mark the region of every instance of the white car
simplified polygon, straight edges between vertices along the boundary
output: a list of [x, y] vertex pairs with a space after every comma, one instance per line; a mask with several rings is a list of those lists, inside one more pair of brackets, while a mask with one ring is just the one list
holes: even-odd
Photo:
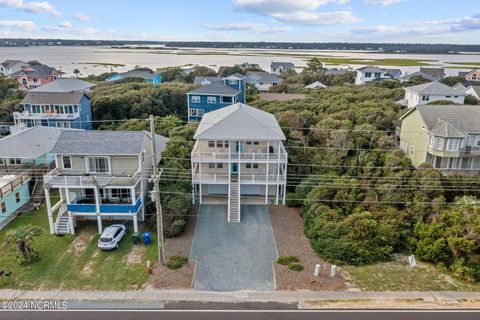
[[98, 247], [102, 250], [111, 250], [118, 249], [120, 240], [126, 235], [126, 226], [119, 224], [115, 224], [117, 225], [112, 225], [106, 228], [102, 233], [98, 242]]

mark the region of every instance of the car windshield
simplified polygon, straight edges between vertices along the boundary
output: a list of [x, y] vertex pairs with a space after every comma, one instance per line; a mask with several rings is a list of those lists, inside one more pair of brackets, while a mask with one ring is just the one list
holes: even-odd
[[100, 241], [103, 242], [111, 242], [112, 240], [112, 238], [104, 237], [100, 238]]

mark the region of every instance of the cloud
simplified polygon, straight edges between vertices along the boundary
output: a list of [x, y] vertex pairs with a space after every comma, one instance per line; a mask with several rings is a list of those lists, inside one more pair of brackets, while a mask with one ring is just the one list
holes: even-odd
[[318, 8], [330, 3], [342, 5], [347, 4], [350, 0], [234, 0], [234, 6], [238, 9], [247, 12], [259, 15], [272, 17], [278, 21], [293, 24], [316, 25], [320, 25], [343, 24], [359, 22], [361, 20], [351, 11], [345, 10], [339, 11], [323, 12], [317, 11]]
[[390, 5], [402, 2], [409, 1], [407, 0], [364, 0], [365, 5], [366, 4], [377, 5], [386, 6], [390, 6]]
[[16, 28], [26, 31], [32, 31], [36, 30], [36, 25], [34, 22], [25, 20], [0, 20], [0, 28], [7, 28], [18, 29]]
[[55, 16], [60, 16], [61, 14], [53, 5], [46, 1], [40, 2], [25, 2], [22, 0], [0, 0], [0, 6], [6, 7], [31, 13], [40, 14], [49, 14]]
[[77, 21], [84, 22], [88, 22], [92, 20], [92, 18], [88, 15], [84, 13], [76, 13], [74, 16], [74, 17]]
[[264, 24], [254, 23], [242, 22], [237, 23], [221, 24], [213, 25], [209, 24], [205, 26], [207, 29], [221, 31], [251, 31], [257, 33], [283, 33], [291, 31], [293, 29], [290, 27], [269, 27]]

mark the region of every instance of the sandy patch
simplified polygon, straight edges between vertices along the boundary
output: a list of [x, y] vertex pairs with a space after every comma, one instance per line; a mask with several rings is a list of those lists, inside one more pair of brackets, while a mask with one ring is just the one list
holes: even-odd
[[72, 242], [68, 251], [78, 253], [83, 253], [88, 245], [93, 239], [95, 236], [95, 234], [91, 232], [84, 231], [77, 235], [73, 241]]
[[136, 264], [143, 263], [144, 261], [145, 254], [146, 250], [146, 247], [144, 246], [139, 245], [135, 245], [129, 253], [125, 256], [126, 263], [131, 265]]

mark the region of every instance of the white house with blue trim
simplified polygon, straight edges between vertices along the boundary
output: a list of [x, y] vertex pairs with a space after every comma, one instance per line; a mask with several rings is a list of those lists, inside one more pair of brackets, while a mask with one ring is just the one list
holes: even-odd
[[[84, 221], [93, 220], [97, 222], [99, 234], [103, 231], [102, 220], [133, 220], [133, 230], [138, 233], [138, 221], [143, 221], [145, 217], [145, 205], [150, 188], [149, 179], [152, 171], [153, 151], [151, 145], [151, 133], [144, 131], [63, 131], [52, 151], [56, 160], [56, 168], [44, 176], [44, 185], [50, 230], [51, 234], [74, 234], [77, 224]], [[169, 139], [156, 134], [156, 139], [157, 166], [160, 161], [162, 152]], [[58, 203], [52, 204], [49, 195], [58, 190], [60, 197]]]
[[201, 120], [204, 115], [209, 112], [215, 111], [238, 102], [242, 103], [246, 103], [246, 87], [247, 77], [239, 73], [234, 74], [224, 78], [220, 82], [218, 79], [214, 80], [212, 78], [208, 79], [204, 79], [204, 85], [187, 93], [188, 101], [188, 122], [197, 122]]
[[145, 82], [153, 84], [161, 84], [162, 82], [162, 78], [160, 73], [155, 73], [145, 70], [130, 70], [130, 71], [122, 73], [116, 73], [112, 75], [105, 80], [107, 82], [112, 82], [122, 80], [128, 78], [140, 78], [145, 80]]

